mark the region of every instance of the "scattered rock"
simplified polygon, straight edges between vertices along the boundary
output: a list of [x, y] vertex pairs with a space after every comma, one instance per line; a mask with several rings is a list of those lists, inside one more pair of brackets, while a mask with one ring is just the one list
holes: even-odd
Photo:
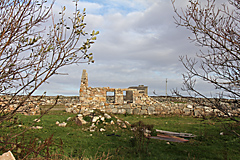
[[91, 127], [90, 125], [90, 130], [88, 131], [92, 132], [95, 132], [95, 127]]
[[110, 124], [113, 125], [115, 124], [113, 120], [111, 120]]
[[61, 127], [66, 127], [67, 123], [65, 122], [61, 123], [59, 123], [58, 126]]
[[125, 123], [123, 123], [122, 122], [121, 127], [126, 129], [127, 127]]
[[35, 122], [40, 122], [42, 120], [38, 119], [34, 119]]
[[70, 113], [74, 110], [72, 108], [66, 108], [66, 112]]
[[98, 131], [102, 132], [107, 131], [103, 128], [99, 128], [101, 129]]
[[35, 129], [42, 129], [44, 127], [38, 126], [33, 126], [30, 128]]
[[79, 117], [76, 117], [75, 122], [78, 126], [79, 126], [83, 125], [81, 120], [83, 120]]
[[121, 123], [122, 121], [123, 120], [117, 119], [117, 123]]
[[194, 107], [191, 105], [187, 105], [187, 108], [192, 109]]
[[132, 125], [127, 121], [125, 121], [125, 124], [130, 125]]
[[92, 122], [95, 123], [99, 118], [100, 117], [97, 116], [93, 117]]
[[110, 119], [112, 117], [106, 113], [104, 113], [105, 118]]
[[0, 156], [0, 160], [16, 160], [11, 151], [7, 151], [9, 152], [4, 153], [1, 155]]
[[42, 129], [44, 127], [38, 126], [35, 127], [38, 129]]
[[101, 121], [105, 121], [105, 117], [101, 117], [101, 119], [100, 117]]

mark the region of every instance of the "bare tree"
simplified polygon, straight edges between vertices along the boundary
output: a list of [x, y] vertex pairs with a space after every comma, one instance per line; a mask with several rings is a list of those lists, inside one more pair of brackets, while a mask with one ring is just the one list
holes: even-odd
[[[189, 4], [185, 10], [178, 11], [175, 5], [175, 0], [171, 0], [177, 17], [175, 21], [178, 26], [182, 26], [191, 31], [194, 36], [189, 39], [207, 50], [203, 51], [200, 51], [196, 58], [190, 58], [186, 56], [181, 56], [180, 60], [186, 69], [187, 70], [186, 74], [183, 74], [184, 84], [183, 90], [188, 92], [191, 97], [203, 97], [211, 107], [219, 109], [226, 115], [230, 117], [234, 117], [229, 113], [230, 107], [222, 102], [226, 102], [226, 99], [233, 99], [231, 107], [239, 108], [238, 101], [240, 97], [240, 57], [240, 0], [228, 0], [225, 4], [218, 5], [215, 0], [208, 0], [204, 1], [196, 0], [190, 0]], [[209, 97], [205, 95], [195, 88], [196, 79], [200, 79], [213, 85], [216, 90], [216, 94]], [[181, 94], [176, 90], [174, 92], [179, 95]]]
[[[62, 9], [56, 16], [52, 11], [54, 1], [50, 3], [45, 0], [2, 0], [0, 3], [0, 96], [0, 127], [4, 127], [4, 121], [11, 119], [13, 116], [24, 104], [35, 91], [52, 76], [58, 74], [58, 69], [68, 65], [80, 63], [92, 63], [94, 62], [92, 53], [87, 52], [96, 39], [96, 35], [100, 33], [94, 30], [89, 34], [85, 32], [86, 23], [84, 21], [86, 14], [85, 8], [81, 13], [78, 9], [77, 1], [76, 0], [75, 11], [71, 17], [66, 18], [66, 7], [62, 5]], [[2, 98], [5, 94], [9, 97], [7, 100]], [[9, 111], [10, 106], [14, 106], [13, 110]], [[51, 22], [52, 21], [52, 26], [45, 26]], [[22, 96], [21, 100], [18, 96]]]
[[[11, 98], [5, 106], [1, 105], [0, 111], [2, 112], [11, 105], [15, 103], [15, 100], [18, 95], [26, 95], [22, 101], [17, 103], [17, 106], [12, 113], [15, 113], [24, 102], [51, 76], [58, 74], [57, 70], [62, 67], [76, 63], [89, 63], [94, 62], [92, 54], [87, 52], [96, 39], [96, 35], [100, 32], [91, 31], [93, 32], [89, 35], [83, 31], [87, 24], [83, 22], [86, 15], [85, 10], [82, 13], [77, 10], [77, 2], [76, 5], [76, 11], [73, 17], [69, 17], [69, 22], [65, 18], [65, 7], [63, 7], [61, 12], [59, 12], [60, 18], [56, 24], [54, 24], [54, 18], [51, 14], [53, 3], [49, 6], [47, 6], [45, 1], [40, 2], [33, 0], [8, 0], [6, 1], [1, 1], [0, 6], [0, 29], [1, 27], [0, 37], [0, 95], [11, 95]], [[38, 28], [44, 28], [44, 24], [50, 17], [52, 17], [53, 25], [46, 29], [41, 30]], [[80, 45], [80, 37], [88, 35], [88, 37], [84, 43]], [[0, 122], [2, 121], [7, 117], [1, 116]], [[66, 24], [70, 22], [72, 24]]]

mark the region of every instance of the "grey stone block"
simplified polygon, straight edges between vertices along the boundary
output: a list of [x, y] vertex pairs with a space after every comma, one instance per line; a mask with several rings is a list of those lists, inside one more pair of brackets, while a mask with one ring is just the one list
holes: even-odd
[[155, 110], [155, 108], [153, 107], [148, 107], [148, 114], [151, 115], [152, 115]]
[[118, 109], [117, 108], [113, 108], [112, 111], [113, 115], [114, 114], [118, 113]]
[[140, 113], [140, 115], [147, 115], [148, 111], [147, 113], [147, 110], [141, 110]]
[[146, 106], [142, 106], [142, 110], [147, 110], [149, 108]]
[[140, 109], [139, 108], [135, 108], [134, 110], [133, 108], [133, 114], [135, 115], [139, 115], [140, 113]]
[[126, 109], [126, 113], [129, 114], [133, 114], [133, 109]]

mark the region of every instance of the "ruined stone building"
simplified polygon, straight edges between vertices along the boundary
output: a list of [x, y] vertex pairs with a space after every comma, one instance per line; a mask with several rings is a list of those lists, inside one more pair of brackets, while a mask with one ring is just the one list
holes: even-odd
[[[86, 109], [100, 109], [104, 111], [112, 113], [125, 114], [150, 115], [154, 114], [169, 115], [175, 114], [180, 115], [190, 115], [198, 117], [202, 116], [215, 115], [222, 116], [224, 115], [220, 110], [205, 106], [201, 106], [193, 102], [185, 103], [177, 103], [168, 101], [164, 102], [157, 101], [157, 100], [147, 96], [148, 87], [146, 86], [140, 85], [136, 87], [131, 87], [122, 89], [122, 88], [98, 87], [95, 88], [88, 86], [88, 75], [86, 71], [87, 70], [83, 70], [81, 79], [79, 103], [76, 105], [75, 110], [77, 109], [76, 113], [80, 112]], [[240, 109], [232, 109], [228, 112], [236, 116], [240, 115]]]
[[104, 106], [110, 104], [115, 104], [115, 105], [135, 103], [142, 103], [141, 98], [142, 97], [147, 97], [148, 89], [148, 87], [143, 85], [139, 85], [138, 87], [132, 87], [121, 89], [122, 88], [117, 88], [101, 87], [93, 88], [88, 86], [88, 75], [86, 71], [87, 70], [83, 70], [82, 75], [80, 89], [80, 104], [84, 106], [91, 107], [96, 106], [94, 107], [99, 107]]

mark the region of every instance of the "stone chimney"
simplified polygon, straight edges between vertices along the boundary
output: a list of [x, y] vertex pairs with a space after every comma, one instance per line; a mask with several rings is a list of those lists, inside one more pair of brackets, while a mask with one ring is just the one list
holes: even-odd
[[82, 73], [81, 82], [81, 86], [79, 87], [88, 87], [88, 75], [85, 69], [84, 69]]
[[79, 93], [80, 98], [81, 100], [81, 98], [86, 91], [88, 87], [88, 75], [85, 69], [84, 69], [82, 73], [81, 82]]

